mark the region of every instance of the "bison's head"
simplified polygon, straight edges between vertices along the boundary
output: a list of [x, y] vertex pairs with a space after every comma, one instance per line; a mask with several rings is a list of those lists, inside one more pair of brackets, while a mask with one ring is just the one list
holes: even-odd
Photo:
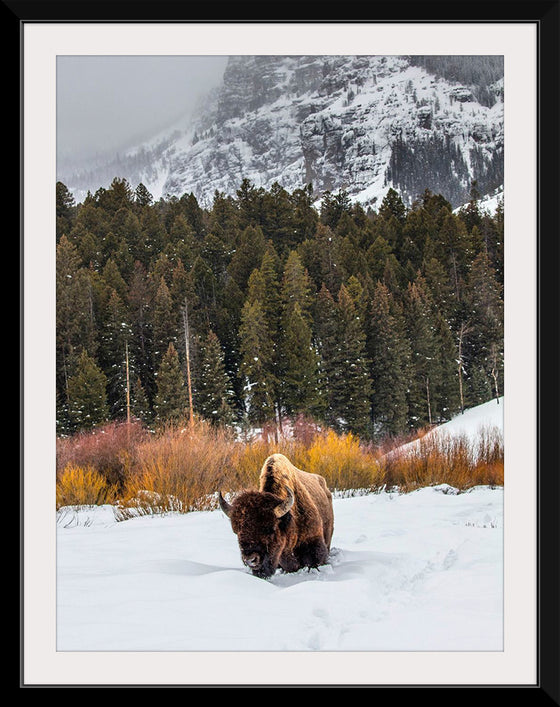
[[270, 578], [277, 569], [281, 555], [286, 545], [293, 521], [289, 512], [294, 502], [294, 496], [288, 488], [288, 498], [284, 500], [269, 492], [249, 491], [242, 493], [230, 504], [226, 502], [221, 493], [219, 493], [220, 507], [229, 518], [234, 532], [237, 536], [243, 562], [252, 570], [253, 575], [264, 578]]

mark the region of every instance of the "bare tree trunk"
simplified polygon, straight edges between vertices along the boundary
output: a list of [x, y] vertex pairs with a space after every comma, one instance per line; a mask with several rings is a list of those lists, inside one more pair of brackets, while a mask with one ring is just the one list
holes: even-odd
[[455, 252], [453, 250], [452, 255], [452, 260], [454, 277], [455, 287], [455, 295], [458, 300], [459, 298], [459, 286], [457, 269], [456, 258]]
[[186, 297], [183, 312], [183, 317], [185, 341], [186, 356], [187, 376], [188, 395], [189, 403], [189, 417], [191, 428], [194, 424], [194, 419], [193, 404], [192, 391], [190, 367], [190, 340], [188, 314], [188, 301]]
[[68, 384], [68, 371], [67, 362], [66, 347], [63, 347], [62, 349], [63, 365], [64, 377], [65, 395], [65, 399], [67, 405], [69, 401]]
[[130, 448], [130, 424], [131, 420], [130, 409], [130, 389], [129, 368], [128, 341], [125, 344], [125, 354], [126, 376], [126, 398], [127, 420], [127, 439], [128, 445]]
[[427, 399], [428, 413], [429, 423], [431, 426], [432, 422], [431, 405], [430, 398], [429, 377], [426, 377], [426, 389]]
[[499, 404], [499, 394], [498, 379], [498, 375], [497, 354], [495, 345], [492, 345], [492, 364], [491, 375], [493, 379], [494, 383], [494, 387], [497, 404]]
[[282, 432], [282, 420], [281, 407], [279, 402], [276, 406], [276, 414], [275, 416], [276, 418], [275, 441], [277, 445], [279, 441], [279, 437]]
[[470, 330], [467, 323], [462, 322], [459, 330], [458, 347], [458, 361], [457, 359], [458, 366], [459, 388], [461, 411], [462, 414], [464, 414], [463, 379], [463, 343], [465, 334], [469, 332]]

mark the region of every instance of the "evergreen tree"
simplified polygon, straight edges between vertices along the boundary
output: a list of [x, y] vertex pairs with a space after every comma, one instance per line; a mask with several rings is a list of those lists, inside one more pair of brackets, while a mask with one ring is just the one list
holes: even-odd
[[176, 345], [178, 340], [179, 329], [178, 322], [178, 314], [173, 307], [173, 301], [168, 286], [162, 276], [154, 300], [152, 315], [153, 349], [154, 363], [154, 367], [157, 368], [170, 342]]
[[359, 319], [361, 327], [364, 333], [367, 325], [367, 317], [369, 306], [369, 289], [365, 287], [357, 277], [351, 276], [345, 286], [348, 293], [353, 303], [356, 313], [356, 315]]
[[178, 422], [186, 419], [188, 412], [188, 401], [187, 392], [178, 354], [173, 343], [170, 343], [163, 357], [157, 373], [157, 390], [154, 403], [154, 409], [156, 416], [156, 422], [160, 425], [171, 422]]
[[198, 413], [204, 418], [216, 425], [230, 425], [234, 420], [234, 410], [232, 402], [233, 392], [230, 381], [225, 368], [224, 354], [217, 336], [211, 329], [200, 348], [199, 357], [200, 362], [195, 382], [195, 406]]
[[414, 428], [433, 423], [438, 417], [436, 402], [442, 380], [441, 362], [438, 353], [441, 345], [438, 339], [439, 332], [436, 326], [432, 303], [421, 277], [415, 283], [409, 283], [406, 295], [404, 313], [408, 338], [411, 346], [411, 368], [410, 383], [408, 392], [409, 424]]
[[487, 253], [482, 251], [476, 258], [469, 273], [468, 290], [468, 306], [471, 313], [471, 334], [469, 338], [467, 355], [471, 369], [470, 374], [471, 389], [476, 403], [484, 402], [494, 395], [501, 394], [501, 383], [503, 372], [503, 304], [500, 294], [500, 288]]
[[394, 214], [390, 213], [387, 216], [386, 220], [382, 220], [379, 224], [379, 229], [385, 241], [386, 240], [395, 256], [400, 257], [400, 255], [403, 243], [403, 222], [397, 218]]
[[191, 280], [194, 297], [197, 304], [196, 309], [193, 307], [192, 317], [193, 325], [200, 334], [207, 332], [209, 328], [215, 328], [220, 304], [219, 299], [219, 294], [220, 284], [211, 268], [204, 258], [200, 256], [197, 257], [189, 274]]
[[152, 420], [152, 415], [148, 400], [141, 380], [139, 376], [135, 376], [130, 378], [130, 400], [131, 416], [135, 417], [145, 424], [149, 424]]
[[303, 264], [315, 285], [316, 290], [320, 289], [323, 283], [332, 292], [337, 292], [342, 282], [342, 274], [337, 264], [339, 237], [327, 226], [319, 222], [313, 239], [302, 244], [298, 250]]
[[62, 235], [70, 236], [76, 214], [76, 205], [74, 197], [68, 189], [61, 181], [56, 182], [56, 236], [58, 241]]
[[[290, 251], [284, 267], [281, 290], [277, 297], [270, 298], [271, 288], [274, 288], [276, 272], [272, 270], [266, 281], [263, 276], [263, 301], [267, 301], [266, 307], [268, 320], [274, 337], [278, 342], [275, 360], [275, 373], [279, 383], [280, 404], [288, 415], [304, 412], [311, 412], [310, 407], [315, 409], [317, 400], [317, 357], [312, 345], [311, 320], [310, 280], [296, 251]], [[266, 272], [266, 263], [264, 259], [261, 271]]]
[[291, 309], [296, 305], [298, 305], [303, 316], [310, 318], [311, 298], [311, 293], [312, 285], [306, 270], [298, 253], [294, 250], [289, 253], [284, 269], [282, 284], [282, 305], [284, 309]]
[[71, 240], [76, 246], [81, 260], [85, 265], [98, 270], [101, 266], [103, 259], [99, 240], [92, 232], [88, 230], [79, 222], [72, 230], [71, 235]]
[[169, 233], [169, 240], [178, 256], [190, 267], [193, 263], [195, 259], [201, 253], [200, 242], [197, 240], [193, 229], [188, 222], [184, 214], [178, 213], [172, 223]]
[[288, 192], [277, 183], [274, 183], [269, 190], [262, 195], [262, 230], [272, 242], [275, 248], [280, 254], [284, 254], [297, 245], [297, 232], [293, 224], [294, 210]]
[[110, 216], [104, 209], [98, 206], [94, 198], [93, 197], [86, 199], [83, 204], [78, 207], [73, 230], [79, 228], [86, 232], [91, 233], [101, 244], [109, 229]]
[[150, 404], [155, 393], [155, 370], [153, 364], [153, 342], [152, 319], [150, 312], [153, 295], [152, 287], [145, 269], [141, 263], [137, 262], [132, 273], [128, 297], [128, 303], [131, 331], [131, 340], [129, 346], [129, 351], [131, 358], [135, 363], [136, 372], [140, 379], [144, 390]]
[[172, 308], [175, 312], [179, 312], [184, 305], [186, 299], [189, 304], [189, 310], [192, 314], [198, 307], [199, 303], [195, 293], [191, 274], [185, 268], [182, 259], [178, 259], [173, 268], [171, 275], [171, 282], [169, 287], [169, 291], [172, 299]]
[[266, 242], [262, 231], [260, 227], [248, 226], [240, 235], [239, 242], [229, 265], [228, 270], [230, 275], [236, 282], [242, 292], [246, 292], [249, 277], [254, 269], [260, 267], [266, 248]]
[[318, 294], [315, 315], [316, 340], [320, 358], [320, 388], [322, 396], [322, 407], [325, 421], [335, 429], [349, 431], [366, 436], [369, 430], [371, 385], [365, 348], [365, 336], [362, 322], [356, 310], [355, 304], [346, 287], [341, 286], [336, 303], [327, 288], [323, 286]]
[[459, 216], [464, 223], [468, 232], [471, 232], [474, 227], [480, 227], [482, 218], [479, 206], [480, 194], [478, 188], [477, 182], [476, 180], [471, 183], [469, 194], [469, 202], [464, 207], [459, 210]]
[[111, 216], [117, 213], [120, 209], [129, 210], [133, 204], [133, 195], [134, 193], [127, 180], [115, 177], [112, 181], [109, 189], [99, 189], [95, 195], [97, 203], [101, 208]]
[[323, 194], [320, 213], [322, 223], [334, 230], [337, 226], [344, 213], [349, 213], [351, 210], [351, 202], [347, 191], [341, 188], [335, 195], [328, 191]]
[[309, 318], [301, 311], [300, 303], [296, 302], [285, 310], [283, 321], [283, 330], [279, 376], [280, 397], [285, 412], [291, 416], [303, 413], [314, 416], [320, 406], [318, 386], [318, 359], [316, 351], [312, 343], [312, 333]]
[[109, 290], [109, 297], [113, 290], [117, 293], [123, 302], [126, 301], [128, 290], [127, 284], [122, 276], [118, 267], [113, 259], [109, 258], [102, 270], [102, 279], [104, 284]]
[[367, 273], [367, 260], [365, 255], [358, 245], [358, 237], [352, 234], [348, 234], [340, 239], [337, 256], [339, 266], [344, 280], [354, 276], [363, 275]]
[[77, 362], [76, 368], [68, 383], [68, 417], [73, 430], [90, 429], [106, 421], [109, 416], [106, 393], [107, 379], [93, 358], [88, 355], [87, 351], [83, 350]]
[[216, 332], [224, 347], [226, 369], [231, 380], [235, 391], [236, 399], [240, 400], [239, 378], [238, 373], [240, 360], [239, 351], [239, 329], [241, 321], [241, 313], [244, 302], [243, 295], [234, 280], [228, 278], [224, 286], [223, 299], [225, 305], [220, 311], [216, 326]]
[[135, 191], [135, 203], [142, 207], [152, 205], [153, 201], [153, 196], [149, 191], [144, 184], [140, 183], [137, 187]]
[[407, 392], [409, 386], [410, 366], [410, 346], [406, 336], [402, 315], [389, 289], [383, 283], [378, 282], [375, 289], [371, 309], [371, 318], [369, 330], [368, 353], [371, 362], [372, 398], [372, 408], [374, 431], [375, 436], [381, 438], [387, 435], [398, 435], [406, 430], [408, 415]]
[[319, 354], [319, 391], [321, 416], [329, 426], [337, 427], [338, 410], [336, 385], [339, 375], [337, 369], [337, 365], [339, 346], [339, 320], [335, 300], [324, 283], [317, 295], [314, 306], [314, 335], [315, 347]]
[[[113, 216], [110, 223], [110, 230], [119, 244], [119, 252], [114, 256], [119, 266], [121, 272], [130, 272], [134, 262], [138, 260], [147, 265], [152, 255], [144, 240], [144, 234], [139, 219], [133, 211], [131, 207], [121, 207]], [[108, 251], [107, 256], [111, 255]]]
[[434, 391], [433, 397], [436, 422], [447, 421], [460, 410], [460, 403], [457, 366], [457, 351], [455, 341], [450, 326], [439, 310], [436, 314], [435, 323], [439, 347], [437, 353], [441, 375], [441, 382], [438, 390]]
[[493, 265], [496, 271], [496, 275], [498, 282], [502, 284], [503, 288], [504, 270], [504, 213], [503, 200], [501, 199], [498, 203], [493, 221], [492, 221], [495, 231], [495, 237], [494, 248], [490, 249]]
[[454, 296], [448, 273], [440, 261], [434, 257], [424, 260], [421, 272], [431, 296], [432, 300], [437, 303], [438, 309], [444, 317], [451, 319], [456, 309], [457, 301]]
[[406, 215], [406, 208], [399, 193], [391, 187], [387, 192], [382, 201], [379, 211], [379, 215], [384, 221], [388, 222], [394, 218], [399, 223], [401, 227], [404, 226]]
[[123, 302], [117, 291], [113, 289], [107, 304], [104, 324], [101, 334], [100, 357], [103, 357], [101, 363], [108, 380], [107, 392], [109, 408], [113, 419], [125, 417], [126, 413], [126, 384], [125, 353], [128, 342], [131, 337], [131, 329], [128, 319], [128, 315]]
[[179, 200], [181, 211], [184, 215], [188, 224], [192, 230], [196, 239], [201, 240], [205, 237], [205, 232], [204, 213], [197, 200], [194, 194], [192, 192], [187, 194], [183, 194]]
[[379, 235], [368, 249], [366, 255], [368, 270], [370, 275], [374, 281], [382, 280], [385, 270], [387, 259], [392, 253], [391, 247], [385, 238]]
[[262, 210], [263, 212], [263, 201], [265, 190], [254, 186], [249, 179], [244, 178], [241, 183], [240, 187], [236, 192], [239, 211], [239, 220], [241, 228], [245, 228], [248, 226], [261, 226], [263, 221]]
[[62, 236], [56, 250], [56, 352], [57, 386], [61, 402], [67, 398], [68, 378], [77, 355], [85, 348], [95, 354], [97, 346], [97, 333], [94, 317], [93, 294], [89, 272], [80, 266], [80, 259], [76, 247], [70, 243], [66, 236]]
[[313, 207], [313, 190], [310, 184], [305, 187], [294, 191], [291, 196], [291, 201], [293, 210], [292, 223], [294, 236], [292, 242], [292, 248], [296, 247], [302, 242], [313, 237], [316, 229], [319, 216], [317, 212]]
[[429, 227], [428, 218], [424, 208], [417, 208], [409, 211], [404, 224], [402, 237], [403, 237], [400, 256], [403, 261], [410, 259], [417, 270], [420, 266], [422, 257], [426, 241], [429, 235]]
[[335, 365], [337, 369], [334, 405], [339, 419], [343, 420], [343, 427], [363, 437], [367, 436], [370, 428], [371, 388], [371, 382], [369, 374], [369, 362], [367, 358], [365, 346], [366, 338], [363, 328], [363, 323], [356, 308], [355, 304], [346, 287], [342, 285], [338, 295], [337, 309], [339, 318], [339, 339], [338, 354], [335, 360]]
[[400, 295], [408, 280], [406, 273], [404, 269], [395, 255], [392, 253], [386, 258], [382, 281], [394, 297], [398, 298]]
[[[279, 325], [279, 321], [281, 313], [281, 289], [279, 280], [280, 260], [271, 242], [269, 242], [263, 255], [259, 270], [259, 274], [262, 279], [262, 285], [259, 280], [258, 288], [262, 288], [262, 293], [259, 289], [259, 298], [263, 306], [265, 314], [272, 337], [276, 340]], [[255, 297], [252, 288], [250, 278], [247, 296], [250, 299]]]
[[439, 246], [437, 250], [437, 257], [447, 268], [454, 296], [458, 300], [462, 298], [464, 281], [471, 256], [469, 237], [463, 222], [453, 214], [449, 213], [444, 216], [439, 232]]
[[267, 421], [274, 419], [277, 382], [274, 372], [274, 344], [263, 307], [258, 298], [248, 298], [243, 307], [239, 335], [241, 360], [239, 373], [244, 385], [244, 400], [249, 420], [257, 424], [262, 424]]
[[215, 191], [211, 210], [208, 219], [208, 229], [225, 243], [232, 243], [236, 242], [237, 235], [239, 228], [239, 209], [236, 200], [232, 197], [219, 192]]
[[151, 279], [156, 286], [156, 288], [160, 286], [162, 279], [169, 288], [173, 277], [174, 263], [170, 258], [167, 252], [161, 252], [155, 260], [149, 274]]
[[168, 241], [168, 235], [163, 224], [159, 218], [154, 207], [145, 206], [140, 212], [139, 217], [139, 223], [140, 229], [139, 242], [143, 250], [138, 259], [148, 267], [153, 259], [166, 248]]
[[205, 237], [201, 247], [201, 254], [212, 270], [221, 288], [226, 279], [227, 273], [227, 269], [230, 259], [230, 255], [226, 244], [212, 233], [208, 233]]

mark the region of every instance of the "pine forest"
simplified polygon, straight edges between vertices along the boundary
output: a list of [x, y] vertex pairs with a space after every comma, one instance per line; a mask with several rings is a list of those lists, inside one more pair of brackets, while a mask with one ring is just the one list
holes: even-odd
[[146, 188], [115, 177], [109, 188], [101, 188], [78, 205], [66, 185], [56, 183], [57, 246], [56, 260], [57, 432], [60, 438], [113, 421], [136, 419], [149, 430], [198, 417], [214, 425], [246, 430], [303, 418], [340, 433], [349, 432], [365, 441], [379, 442], [448, 420], [466, 408], [503, 395], [503, 206], [492, 214], [482, 209], [476, 183], [471, 184], [470, 201], [456, 212], [442, 195], [424, 191], [408, 208], [392, 188], [375, 211], [351, 202], [344, 190], [324, 193], [317, 207], [311, 186], [289, 192], [276, 183], [269, 191], [241, 179], [235, 197], [216, 192], [205, 209], [192, 194], [155, 200]]

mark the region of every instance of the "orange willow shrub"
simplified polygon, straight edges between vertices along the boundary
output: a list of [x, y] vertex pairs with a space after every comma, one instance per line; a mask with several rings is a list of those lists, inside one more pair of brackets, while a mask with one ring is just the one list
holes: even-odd
[[230, 487], [234, 489], [245, 488], [257, 488], [261, 469], [267, 457], [275, 453], [281, 453], [286, 456], [297, 466], [297, 461], [301, 454], [304, 445], [297, 440], [280, 438], [278, 441], [269, 439], [259, 439], [249, 442], [237, 442], [232, 451], [230, 472], [227, 478]]
[[[232, 431], [215, 427], [199, 419], [194, 425], [173, 425], [152, 433], [138, 429], [131, 435], [122, 436], [126, 429], [116, 426], [89, 436], [85, 435], [60, 443], [57, 474], [57, 506], [114, 502], [120, 507], [123, 518], [134, 513], [201, 510], [217, 508], [217, 491], [236, 493], [245, 488], [257, 488], [259, 474], [264, 461], [272, 453], [279, 452], [285, 455], [300, 469], [324, 476], [330, 489], [346, 495], [395, 487], [404, 492], [424, 486], [447, 483], [461, 490], [476, 485], [502, 485], [504, 476], [502, 435], [497, 429], [482, 430], [474, 446], [467, 438], [426, 434], [411, 444], [388, 451], [361, 444], [357, 437], [305, 425], [290, 436], [269, 434], [257, 439], [238, 440]], [[119, 469], [119, 474], [109, 474], [107, 469]], [[88, 463], [77, 464], [75, 459], [85, 459]]]
[[375, 490], [380, 487], [383, 481], [379, 465], [375, 454], [361, 445], [358, 438], [351, 434], [336, 434], [333, 430], [329, 430], [317, 436], [309, 448], [303, 450], [301, 468], [312, 473], [324, 475], [330, 490], [343, 491]]
[[139, 421], [135, 420], [128, 424], [124, 422], [111, 422], [89, 431], [79, 432], [69, 437], [61, 437], [56, 440], [56, 464], [57, 472], [61, 471], [70, 464], [87, 468], [92, 468], [102, 475], [110, 485], [122, 483], [128, 474], [132, 451], [142, 442], [151, 437], [149, 432]]
[[248, 441], [237, 441], [231, 432], [213, 427], [203, 422], [197, 422], [194, 427], [169, 427], [136, 447], [131, 465], [132, 470], [127, 479], [119, 505], [123, 509], [133, 509], [137, 512], [187, 511], [216, 508], [216, 491], [235, 493], [245, 488], [257, 488], [262, 464], [269, 455], [276, 452], [283, 453], [299, 468], [323, 475], [333, 490], [373, 489], [380, 484], [379, 468], [373, 454], [360, 446], [358, 439], [351, 435], [339, 435], [332, 431], [320, 432], [304, 440], [295, 438], [273, 440], [269, 437]]
[[91, 467], [85, 468], [70, 464], [59, 473], [56, 485], [56, 505], [57, 509], [63, 506], [80, 505], [100, 505], [113, 502], [115, 498], [115, 491], [113, 486], [109, 485], [101, 474]]
[[319, 431], [304, 440], [296, 438], [282, 439], [275, 441], [262, 440], [236, 445], [232, 459], [232, 487], [237, 488], [245, 486], [255, 487], [258, 483], [258, 475], [266, 457], [273, 453], [281, 453], [288, 457], [295, 466], [306, 471], [324, 476], [329, 487], [334, 491], [354, 491], [377, 488], [383, 483], [376, 457], [371, 451], [361, 446], [358, 438], [350, 434], [338, 434], [331, 430], [324, 432]]
[[223, 429], [215, 428], [200, 420], [193, 426], [169, 426], [162, 430], [153, 438], [140, 444], [135, 448], [131, 471], [125, 482], [121, 502], [124, 507], [136, 506], [141, 510], [155, 505], [159, 511], [173, 510], [185, 512], [203, 507], [208, 503], [207, 498], [217, 490], [226, 477], [234, 442], [232, 435]]
[[487, 428], [481, 430], [476, 440], [472, 442], [465, 436], [426, 435], [412, 444], [394, 450], [381, 457], [380, 464], [386, 483], [389, 487], [395, 486], [406, 492], [420, 487], [446, 483], [461, 490], [477, 485], [504, 485], [504, 451], [502, 433], [496, 428]]

